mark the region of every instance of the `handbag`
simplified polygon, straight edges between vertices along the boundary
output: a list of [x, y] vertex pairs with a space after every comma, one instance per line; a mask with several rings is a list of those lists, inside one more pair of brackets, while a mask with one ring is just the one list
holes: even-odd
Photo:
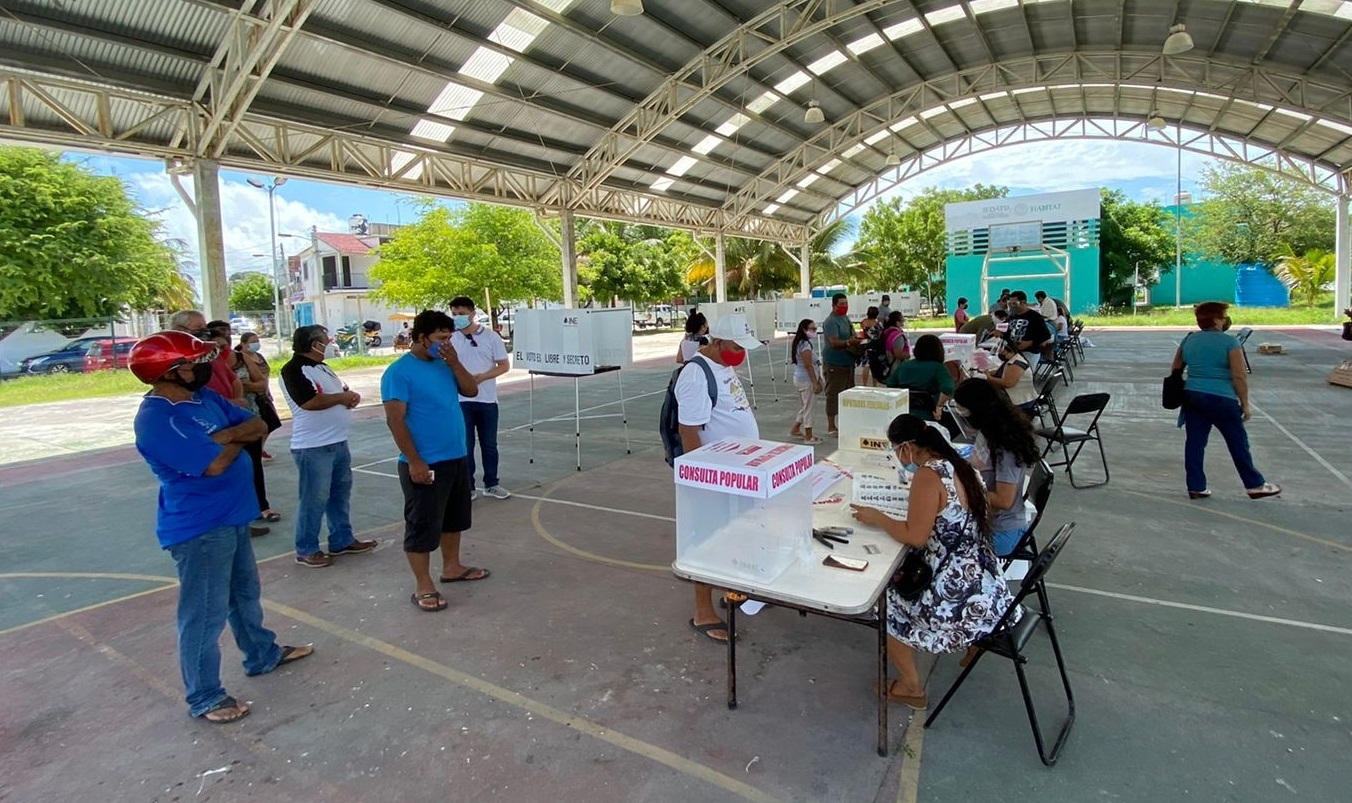
[[948, 550], [936, 569], [931, 569], [925, 560], [923, 549], [910, 549], [888, 584], [903, 599], [909, 601], [917, 601], [931, 585], [936, 574], [943, 571], [952, 554], [952, 550]]
[[261, 394], [257, 397], [256, 402], [259, 412], [259, 417], [263, 420], [267, 427], [269, 433], [273, 432], [283, 426], [272, 398]]
[[1342, 328], [1341, 339], [1348, 341], [1352, 341], [1352, 321], [1343, 322]]
[[1182, 368], [1171, 372], [1163, 381], [1162, 388], [1162, 407], [1167, 410], [1177, 410], [1183, 405], [1185, 392], [1185, 383]]

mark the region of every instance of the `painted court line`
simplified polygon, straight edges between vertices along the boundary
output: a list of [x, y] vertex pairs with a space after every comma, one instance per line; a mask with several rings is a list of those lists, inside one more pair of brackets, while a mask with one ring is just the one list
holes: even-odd
[[[663, 390], [649, 392], [592, 406], [575, 411], [578, 414], [585, 413], [615, 405], [625, 403], [655, 395], [663, 394], [667, 391]], [[502, 431], [513, 432], [527, 429], [536, 424], [568, 420], [575, 417], [571, 414], [565, 414], [551, 418], [538, 420], [507, 429]]]
[[1053, 583], [1048, 582], [1048, 587], [1102, 597], [1163, 607], [1192, 611], [1310, 630], [1352, 636], [1352, 629], [1321, 624], [1268, 616], [1179, 602], [1175, 602], [1108, 591]]
[[1325, 468], [1350, 489], [1352, 489], [1352, 481], [1342, 472], [1326, 460], [1303, 441], [1256, 404], [1250, 401], [1250, 405], [1253, 410], [1259, 413], [1321, 465]]
[[675, 523], [675, 518], [673, 517], [614, 508], [586, 503], [518, 493], [512, 495], [517, 498], [576, 507], [592, 510], [646, 518]]
[[670, 751], [608, 728], [579, 716], [532, 699], [521, 694], [381, 640], [357, 632], [283, 604], [264, 600], [265, 608], [328, 634], [373, 651], [558, 724], [701, 780], [747, 800], [769, 803], [776, 801], [774, 797], [743, 782]]

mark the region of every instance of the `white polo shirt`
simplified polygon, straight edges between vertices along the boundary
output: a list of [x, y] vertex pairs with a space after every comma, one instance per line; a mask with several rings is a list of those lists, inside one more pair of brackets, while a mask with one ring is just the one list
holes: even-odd
[[[471, 374], [476, 375], [488, 372], [500, 361], [509, 359], [504, 341], [497, 333], [484, 326], [479, 326], [478, 331], [467, 335], [465, 330], [458, 330], [453, 334], [451, 342], [461, 362]], [[497, 403], [496, 378], [479, 383], [478, 395], [474, 397], [459, 396], [461, 402]]]

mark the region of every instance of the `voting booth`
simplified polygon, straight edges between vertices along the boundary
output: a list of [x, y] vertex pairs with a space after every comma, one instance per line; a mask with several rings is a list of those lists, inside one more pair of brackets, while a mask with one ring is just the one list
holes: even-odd
[[820, 326], [830, 314], [830, 300], [824, 298], [802, 297], [794, 298], [780, 299], [776, 302], [779, 331], [791, 333], [795, 332], [799, 321], [805, 318], [810, 318]]
[[[733, 314], [740, 314], [747, 320], [755, 337], [767, 346], [776, 334], [774, 319], [776, 301], [735, 301], [733, 302], [705, 302], [698, 305], [698, 311], [705, 315], [711, 330], [718, 319]], [[746, 383], [753, 409], [757, 409], [754, 375], [751, 361], [756, 356], [752, 353], [744, 364], [746, 369]], [[769, 348], [764, 349], [771, 375], [771, 380], [775, 401], [778, 401], [778, 392], [774, 384], [775, 379], [774, 360]]]
[[618, 397], [619, 413], [595, 413], [587, 418], [621, 417], [624, 425], [626, 453], [632, 453], [628, 435], [621, 370], [632, 365], [632, 314], [629, 308], [562, 309], [521, 309], [516, 314], [513, 335], [513, 367], [527, 369], [530, 379], [529, 429], [530, 435], [530, 463], [534, 462], [534, 434], [537, 424], [569, 420], [567, 415], [538, 421], [533, 417], [535, 378], [539, 376], [572, 378], [574, 385], [574, 435], [577, 470], [581, 471], [581, 414], [579, 381], [583, 378], [613, 372], [617, 379]]
[[807, 480], [815, 463], [814, 450], [809, 446], [728, 437], [675, 459], [677, 559], [682, 565], [721, 573], [759, 584], [771, 583], [798, 559], [811, 560], [812, 516], [812, 485]]

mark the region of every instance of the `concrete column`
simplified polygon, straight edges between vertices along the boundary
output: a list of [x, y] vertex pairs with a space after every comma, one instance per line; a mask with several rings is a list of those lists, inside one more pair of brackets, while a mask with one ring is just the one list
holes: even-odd
[[197, 160], [194, 165], [194, 183], [199, 241], [199, 263], [202, 279], [203, 312], [209, 320], [227, 320], [229, 316], [228, 291], [224, 250], [219, 183], [219, 164], [211, 160]]
[[1341, 319], [1343, 310], [1352, 305], [1352, 240], [1352, 234], [1349, 230], [1349, 195], [1339, 194], [1336, 204], [1336, 235], [1335, 258], [1336, 263], [1334, 315], [1335, 319]]
[[725, 234], [720, 230], [715, 237], [715, 302], [724, 302], [728, 301], [727, 292], [726, 260], [725, 247]]
[[811, 288], [810, 261], [810, 244], [805, 242], [800, 247], [799, 265], [800, 271], [800, 294], [805, 297], [810, 296]]
[[574, 215], [573, 211], [565, 209], [560, 215], [561, 229], [561, 238], [560, 247], [562, 258], [563, 299], [564, 307], [571, 308], [578, 306], [578, 286], [576, 240]]

